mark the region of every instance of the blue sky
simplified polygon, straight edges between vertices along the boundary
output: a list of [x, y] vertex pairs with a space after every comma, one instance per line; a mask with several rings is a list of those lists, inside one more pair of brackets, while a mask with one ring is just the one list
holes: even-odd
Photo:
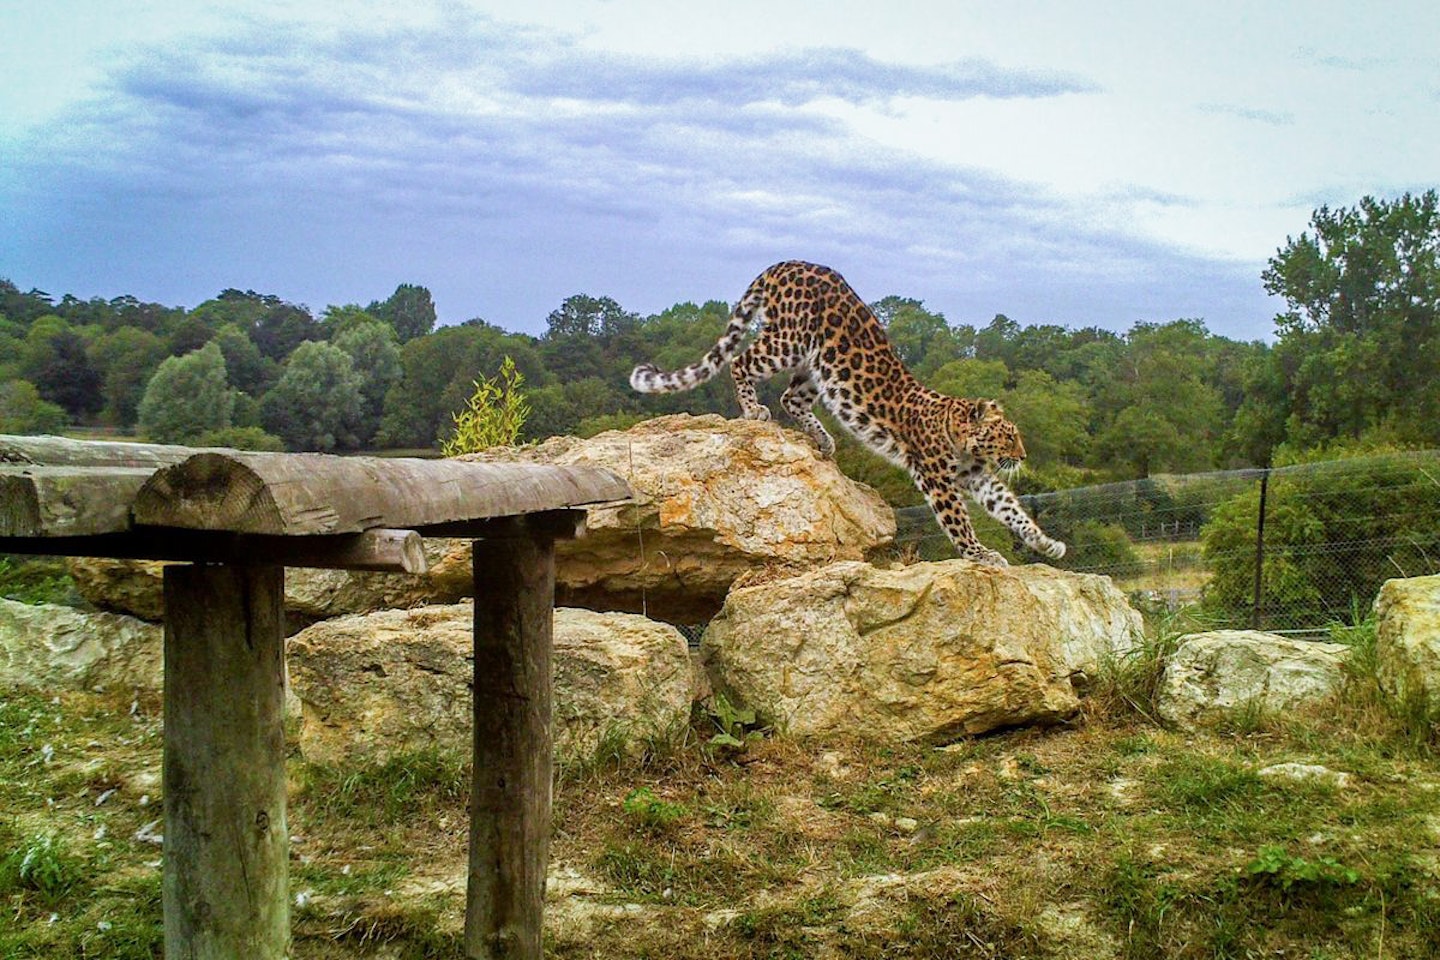
[[666, 0], [558, 0], [376, 3], [0, 0], [0, 275], [27, 289], [193, 306], [230, 286], [270, 293], [314, 308], [384, 298], [401, 281], [427, 285], [445, 323], [480, 317], [509, 329], [543, 332], [545, 316], [571, 293], [607, 295], [644, 314], [683, 300], [735, 299], [758, 270], [779, 259], [805, 258], [833, 265], [870, 301], [892, 293], [918, 298], [954, 322], [984, 323], [1001, 311], [1017, 321], [1126, 329], [1134, 323], [1198, 316], [1217, 334], [1267, 337], [1278, 305], [1263, 294], [1259, 273], [1278, 247], [1305, 228], [1313, 207], [1440, 186], [1440, 5], [1432, 2], [1013, 2], [732, 0], [698, 6]]

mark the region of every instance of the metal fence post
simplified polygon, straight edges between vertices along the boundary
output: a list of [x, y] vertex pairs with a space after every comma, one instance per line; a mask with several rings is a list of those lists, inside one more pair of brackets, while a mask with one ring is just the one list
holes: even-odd
[[1256, 543], [1252, 615], [1252, 629], [1260, 631], [1263, 612], [1263, 576], [1264, 534], [1268, 486], [1269, 468], [1265, 468], [1261, 474]]

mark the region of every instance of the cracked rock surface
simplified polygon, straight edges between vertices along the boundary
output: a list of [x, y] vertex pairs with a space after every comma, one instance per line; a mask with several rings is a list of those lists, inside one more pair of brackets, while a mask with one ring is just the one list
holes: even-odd
[[702, 657], [712, 686], [733, 703], [754, 709], [763, 719], [795, 735], [845, 734], [876, 738], [938, 742], [1009, 726], [1058, 720], [1076, 711], [1086, 676], [1093, 676], [1106, 658], [1125, 656], [1141, 638], [1142, 620], [1107, 577], [1064, 572], [1039, 564], [999, 569], [955, 560], [883, 570], [862, 562], [840, 562], [790, 578], [734, 588], [702, 640]]

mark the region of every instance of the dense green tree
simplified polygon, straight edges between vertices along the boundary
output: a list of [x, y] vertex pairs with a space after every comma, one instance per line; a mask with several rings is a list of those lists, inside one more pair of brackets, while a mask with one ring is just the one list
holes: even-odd
[[1224, 410], [1219, 391], [1205, 380], [1211, 368], [1205, 347], [1210, 335], [1199, 321], [1184, 320], [1163, 324], [1136, 324], [1126, 337], [1128, 349], [1110, 384], [1104, 386], [1096, 400], [1106, 421], [1096, 440], [1097, 451], [1111, 464], [1127, 464], [1136, 477], [1156, 472], [1183, 472], [1213, 468], [1219, 442], [1223, 438]]
[[1005, 364], [1008, 369], [1013, 369], [1016, 359], [1018, 339], [1022, 328], [1018, 323], [1003, 314], [996, 314], [988, 325], [976, 331], [974, 355], [979, 360], [997, 360]]
[[251, 339], [262, 355], [278, 363], [283, 362], [298, 345], [307, 340], [321, 340], [325, 331], [305, 307], [283, 301], [278, 296], [228, 288], [215, 299], [201, 304], [192, 311], [189, 319], [203, 324], [213, 334], [224, 326], [232, 324]]
[[278, 362], [286, 360], [303, 342], [318, 340], [323, 336], [323, 329], [304, 307], [288, 303], [281, 303], [270, 308], [261, 319], [250, 336], [263, 355]]
[[564, 383], [592, 377], [623, 379], [629, 373], [628, 366], [635, 358], [638, 331], [642, 325], [639, 315], [624, 310], [614, 299], [577, 294], [568, 298], [547, 317], [547, 331], [538, 344], [546, 368]]
[[0, 383], [15, 379], [21, 379], [21, 370], [24, 342], [23, 333], [17, 325], [11, 326], [0, 321]]
[[0, 434], [59, 434], [67, 424], [66, 412], [58, 405], [43, 400], [34, 385], [25, 380], [11, 380], [6, 382], [0, 382]]
[[400, 350], [394, 329], [388, 324], [361, 314], [364, 319], [353, 318], [342, 327], [333, 340], [334, 344], [348, 354], [361, 381], [362, 415], [358, 431], [362, 443], [369, 444], [380, 428], [386, 394], [402, 373]]
[[228, 287], [215, 298], [203, 302], [190, 311], [189, 318], [203, 324], [212, 330], [217, 330], [227, 325], [232, 325], [249, 335], [253, 333], [268, 310], [280, 302], [278, 297], [257, 294], [253, 291], [241, 291]]
[[[93, 312], [96, 321], [109, 331], [125, 327], [143, 330], [162, 338], [186, 317], [184, 308], [168, 307], [155, 303], [143, 302], [134, 296], [124, 295], [105, 302], [92, 301], [95, 305]], [[66, 316], [73, 322], [77, 322], [75, 318]]]
[[474, 380], [496, 375], [505, 356], [512, 357], [518, 370], [524, 375], [528, 390], [538, 390], [555, 380], [540, 359], [533, 340], [478, 321], [439, 329], [435, 333], [406, 342], [400, 349], [401, 374], [386, 394], [380, 430], [376, 442], [382, 446], [417, 447], [434, 445], [453, 428], [453, 414], [463, 409], [474, 390]]
[[138, 408], [148, 383], [167, 353], [166, 343], [157, 335], [141, 327], [119, 326], [96, 338], [89, 347], [89, 356], [102, 381], [101, 392], [103, 399], [102, 419], [109, 424], [123, 428], [133, 427], [138, 416]]
[[967, 358], [952, 361], [944, 365], [931, 376], [927, 384], [933, 389], [953, 397], [976, 398], [1001, 398], [1011, 374], [1002, 361]]
[[1271, 349], [1263, 346], [1245, 363], [1242, 374], [1242, 398], [1234, 414], [1225, 446], [1232, 458], [1242, 464], [1262, 466], [1271, 464], [1274, 450], [1285, 442], [1289, 405], [1285, 382]]
[[138, 408], [138, 426], [142, 436], [154, 441], [166, 443], [194, 443], [205, 432], [230, 427], [235, 397], [228, 384], [224, 358], [218, 346], [213, 343], [182, 357], [170, 357], [162, 362], [148, 383]]
[[[353, 327], [367, 324], [378, 323], [391, 327], [392, 335], [394, 334], [393, 326], [370, 311], [355, 304], [337, 306], [333, 305], [328, 307], [323, 311], [319, 322], [326, 339], [333, 342], [338, 335]], [[394, 337], [398, 342], [398, 334]]]
[[1058, 382], [1044, 370], [1026, 370], [1019, 374], [1014, 388], [1005, 391], [1001, 396], [1007, 416], [1019, 426], [1031, 467], [1043, 467], [1061, 463], [1076, 464], [1082, 463], [1090, 447], [1089, 427], [1090, 413], [1089, 403], [1082, 388], [1074, 382]]
[[102, 406], [101, 377], [89, 358], [86, 342], [79, 332], [59, 316], [50, 315], [37, 319], [31, 324], [23, 347], [19, 371], [24, 379], [34, 384], [42, 399], [60, 405], [72, 418], [83, 419], [93, 416]]
[[941, 314], [926, 310], [921, 301], [891, 295], [872, 305], [872, 309], [885, 326], [890, 343], [900, 358], [915, 375], [923, 380], [948, 362], [969, 356], [973, 352], [975, 332], [971, 326], [952, 328]]
[[212, 340], [216, 331], [199, 316], [192, 315], [181, 319], [169, 329], [167, 339], [167, 350], [170, 355], [183, 356], [198, 350]]
[[33, 288], [28, 292], [21, 292], [15, 284], [7, 279], [0, 279], [0, 315], [25, 329], [37, 318], [55, 313], [52, 297], [44, 292]]
[[437, 318], [436, 310], [429, 290], [422, 286], [401, 283], [386, 301], [374, 301], [366, 308], [366, 312], [392, 326], [400, 343], [405, 343], [430, 333], [434, 328]]
[[1405, 440], [1430, 444], [1440, 442], [1440, 305], [1440, 213], [1436, 190], [1387, 201], [1366, 196], [1353, 208], [1318, 208], [1312, 218], [1309, 231], [1286, 241], [1263, 274], [1266, 291], [1284, 298], [1288, 309], [1275, 319], [1279, 339], [1273, 355], [1289, 401], [1287, 431], [1290, 441], [1308, 446], [1336, 437], [1355, 437], [1384, 423]]
[[280, 437], [289, 449], [325, 452], [358, 448], [362, 440], [359, 435], [364, 413], [361, 375], [356, 372], [350, 355], [335, 345], [318, 341], [304, 341], [291, 353], [277, 382], [261, 401], [261, 418], [266, 431]]
[[253, 398], [260, 398], [273, 384], [280, 374], [280, 365], [270, 358], [264, 355], [239, 325], [232, 322], [224, 325], [215, 333], [214, 341], [225, 357], [227, 372], [232, 386]]

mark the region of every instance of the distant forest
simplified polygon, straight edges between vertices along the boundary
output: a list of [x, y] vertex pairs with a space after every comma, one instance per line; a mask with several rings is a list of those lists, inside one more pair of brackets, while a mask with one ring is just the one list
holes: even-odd
[[[99, 428], [160, 441], [322, 451], [437, 448], [480, 379], [494, 377], [508, 356], [523, 375], [531, 411], [523, 436], [587, 435], [669, 412], [737, 414], [729, 378], [723, 376], [689, 394], [641, 397], [628, 390], [628, 373], [638, 361], [673, 368], [693, 361], [715, 343], [729, 316], [726, 302], [679, 303], [654, 316], [640, 316], [607, 297], [576, 294], [551, 311], [542, 336], [508, 332], [478, 319], [437, 329], [432, 296], [424, 286], [403, 284], [384, 300], [312, 310], [270, 295], [231, 289], [189, 310], [122, 297], [111, 300], [53, 296], [0, 279], [0, 433], [71, 432]], [[1440, 219], [1434, 190], [1393, 200], [1362, 199], [1354, 208], [1317, 209], [1306, 232], [1281, 246], [1258, 281], [1285, 300], [1272, 343], [1236, 341], [1210, 333], [1200, 319], [1135, 324], [1126, 332], [1019, 324], [1000, 314], [981, 326], [953, 322], [914, 299], [891, 295], [872, 304], [902, 359], [929, 386], [953, 395], [997, 397], [1020, 427], [1032, 459], [1020, 487], [1032, 489], [1303, 459], [1344, 449], [1440, 445]], [[915, 502], [907, 480], [850, 443], [837, 454], [848, 473], [878, 485], [896, 503]], [[766, 397], [775, 406], [781, 382]]]

